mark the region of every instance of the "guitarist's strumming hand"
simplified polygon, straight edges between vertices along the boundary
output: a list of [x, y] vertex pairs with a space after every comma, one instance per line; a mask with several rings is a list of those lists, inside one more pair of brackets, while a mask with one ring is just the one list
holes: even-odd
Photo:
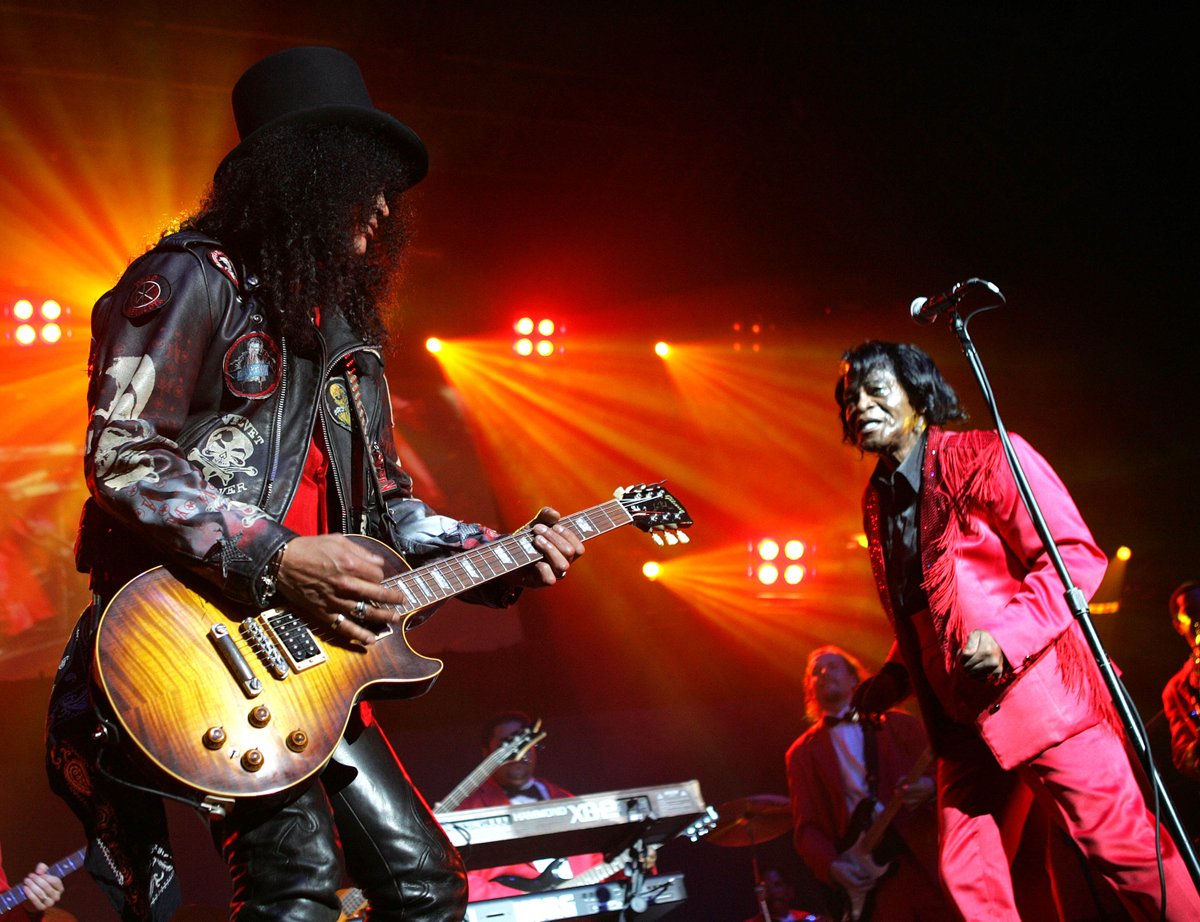
[[[385, 623], [399, 618], [395, 612], [377, 605], [402, 605], [407, 601], [404, 592], [381, 585], [386, 576], [383, 557], [339, 534], [294, 537], [286, 544], [277, 574], [278, 591], [316, 626], [327, 625], [345, 639], [372, 645], [378, 638], [374, 633], [354, 621]], [[367, 603], [361, 610], [357, 610], [360, 602]]]
[[829, 872], [832, 879], [843, 889], [851, 892], [869, 889], [873, 884], [876, 878], [869, 870], [863, 867], [852, 852], [848, 851], [842, 854], [830, 864]]

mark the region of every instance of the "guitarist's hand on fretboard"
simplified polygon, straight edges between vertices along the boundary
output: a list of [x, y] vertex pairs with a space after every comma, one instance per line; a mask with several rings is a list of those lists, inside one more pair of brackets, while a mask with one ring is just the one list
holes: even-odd
[[565, 526], [557, 524], [561, 517], [559, 511], [543, 506], [530, 525], [535, 547], [543, 554], [544, 559], [512, 572], [501, 579], [510, 585], [522, 588], [541, 588], [551, 586], [565, 577], [571, 563], [584, 553], [584, 545], [579, 536]]
[[936, 794], [936, 786], [934, 780], [929, 775], [923, 775], [909, 783], [901, 783], [896, 785], [894, 795], [902, 801], [907, 809], [912, 810], [917, 808], [932, 800]]

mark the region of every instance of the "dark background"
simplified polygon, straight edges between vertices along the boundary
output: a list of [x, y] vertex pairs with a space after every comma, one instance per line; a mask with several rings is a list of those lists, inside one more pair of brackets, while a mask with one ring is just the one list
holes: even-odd
[[[1197, 577], [1197, 426], [1190, 215], [1193, 167], [1186, 142], [1195, 72], [1182, 12], [1130, 4], [1065, 3], [1026, 12], [996, 5], [857, 3], [612, 3], [579, 9], [563, 4], [344, 3], [116, 4], [0, 4], [0, 148], [6, 149], [0, 212], [11, 269], [0, 268], [3, 292], [62, 270], [32, 245], [115, 197], [143, 213], [142, 238], [111, 228], [108, 251], [62, 241], [62, 261], [86, 264], [103, 287], [173, 210], [187, 208], [233, 138], [227, 90], [247, 64], [289, 44], [333, 43], [360, 61], [377, 105], [414, 126], [431, 149], [431, 175], [413, 194], [418, 230], [406, 291], [424, 310], [405, 319], [390, 367], [400, 393], [429, 389], [438, 372], [417, 348], [428, 332], [467, 336], [501, 327], [527, 292], [571, 306], [575, 328], [597, 334], [622, 326], [685, 339], [721, 335], [730, 317], [682, 294], [759, 286], [776, 294], [758, 311], [782, 341], [823, 351], [821, 400], [829, 400], [840, 348], [867, 337], [912, 340], [932, 352], [962, 392], [978, 425], [988, 420], [950, 331], [911, 325], [907, 301], [973, 275], [996, 281], [1009, 305], [972, 326], [1008, 424], [1030, 439], [1062, 473], [1102, 548], [1133, 547], [1119, 613], [1099, 626], [1144, 716], [1156, 712], [1158, 690], [1187, 654], [1167, 623], [1165, 597], [1179, 581]], [[499, 649], [446, 653], [447, 671], [429, 697], [379, 709], [417, 784], [436, 799], [476, 764], [476, 725], [496, 707], [520, 706], [543, 716], [552, 734], [542, 757], [546, 775], [581, 793], [698, 778], [710, 804], [785, 789], [781, 755], [802, 727], [799, 674], [812, 639], [796, 639], [794, 669], [765, 668], [755, 652], [703, 627], [678, 597], [651, 587], [630, 590], [628, 631], [615, 635], [588, 629], [588, 599], [564, 592], [521, 602], [519, 640]], [[79, 847], [79, 829], [46, 790], [40, 767], [40, 725], [55, 653], [78, 604], [78, 588], [36, 637], [2, 638], [5, 758], [0, 774], [0, 835], [10, 876]], [[673, 919], [742, 919], [752, 911], [750, 851], [703, 844], [664, 847], [662, 866], [686, 871], [693, 898]], [[181, 814], [176, 825], [188, 900], [219, 906], [227, 886], [195, 820]], [[804, 477], [771, 465], [772, 448], [748, 432], [747, 480], [793, 481], [797, 507], [808, 502]], [[59, 169], [76, 198], [40, 209], [29, 204], [41, 168]], [[81, 919], [105, 918], [88, 881], [72, 878], [64, 905]], [[711, 495], [690, 501], [699, 527], [731, 527], [731, 513]], [[135, 166], [150, 159], [172, 189], [138, 198]], [[12, 447], [38, 440], [15, 415], [0, 431]], [[827, 637], [878, 651], [887, 634], [881, 617], [866, 639]], [[831, 402], [828, 436], [813, 452], [840, 453]], [[33, 401], [18, 381], [4, 402]], [[791, 861], [781, 838], [763, 856]], [[866, 469], [843, 487], [852, 505]], [[2, 459], [20, 467], [38, 463], [11, 451]], [[427, 456], [435, 473], [458, 462]]]

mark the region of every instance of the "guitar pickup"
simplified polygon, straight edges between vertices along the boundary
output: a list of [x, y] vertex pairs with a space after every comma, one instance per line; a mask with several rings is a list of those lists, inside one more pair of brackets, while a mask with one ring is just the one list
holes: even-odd
[[273, 609], [262, 613], [257, 620], [293, 669], [298, 672], [326, 662], [327, 656], [317, 643], [310, 629], [302, 619], [289, 611], [278, 609]]

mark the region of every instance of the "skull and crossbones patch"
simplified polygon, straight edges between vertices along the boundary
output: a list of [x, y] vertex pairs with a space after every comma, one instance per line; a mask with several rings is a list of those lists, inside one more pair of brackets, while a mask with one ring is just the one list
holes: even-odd
[[249, 399], [262, 399], [273, 393], [278, 385], [282, 372], [281, 352], [278, 345], [266, 333], [254, 332], [242, 336], [230, 347], [225, 356], [223, 368], [226, 385], [234, 395]]
[[258, 444], [262, 442], [256, 431], [248, 422], [237, 417], [224, 417], [228, 424], [215, 429], [200, 446], [190, 451], [186, 458], [199, 466], [205, 478], [219, 488], [227, 488], [237, 475], [257, 476], [258, 468], [250, 464]]

